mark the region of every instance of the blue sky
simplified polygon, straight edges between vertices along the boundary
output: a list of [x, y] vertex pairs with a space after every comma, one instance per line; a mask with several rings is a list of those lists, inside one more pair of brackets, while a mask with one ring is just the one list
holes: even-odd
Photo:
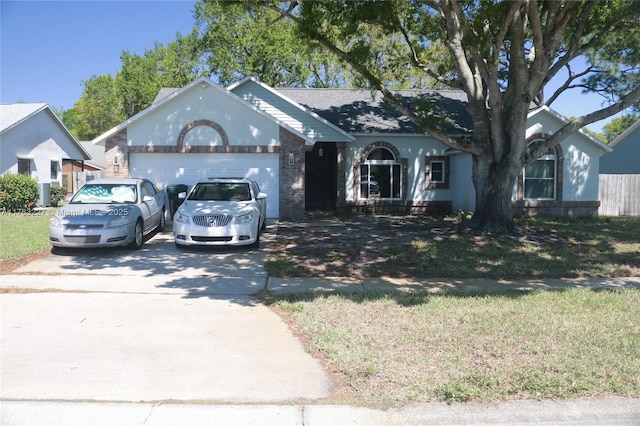
[[[64, 1], [0, 0], [0, 103], [27, 102], [45, 102], [55, 108], [70, 109], [82, 94], [82, 81], [88, 79], [93, 75], [114, 74], [121, 69], [120, 55], [123, 50], [142, 55], [146, 49], [152, 49], [156, 41], [165, 44], [175, 39], [176, 33], [186, 34], [190, 32], [195, 22], [192, 11], [196, 0], [167, 1], [157, 0], [135, 1], [92, 1], [88, 0]], [[578, 90], [564, 95], [551, 106], [558, 112], [567, 116], [578, 116], [600, 108], [601, 98], [595, 95], [581, 95]], [[606, 120], [588, 126], [598, 132]], [[552, 91], [546, 88], [546, 95], [550, 96]]]
[[156, 41], [165, 44], [173, 40], [178, 32], [185, 34], [190, 32], [195, 22], [192, 12], [195, 2], [190, 0], [177, 1], [12, 1], [0, 0], [0, 103], [27, 102], [45, 102], [56, 108], [70, 109], [82, 94], [82, 81], [88, 79], [93, 75], [114, 74], [121, 69], [120, 55], [123, 50], [142, 55], [146, 49], [152, 49]]

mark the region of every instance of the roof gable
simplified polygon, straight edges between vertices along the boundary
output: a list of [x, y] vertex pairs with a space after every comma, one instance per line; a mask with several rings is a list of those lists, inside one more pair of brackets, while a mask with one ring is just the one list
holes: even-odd
[[[202, 77], [177, 90], [161, 90], [156, 99], [160, 99], [142, 111], [113, 128], [95, 138], [92, 143], [102, 145], [110, 137], [131, 125], [143, 119], [152, 112], [176, 98], [182, 96], [187, 92], [195, 88], [199, 85], [203, 88], [212, 88], [227, 96], [230, 102], [240, 102], [246, 107], [258, 113], [279, 125], [286, 128], [304, 140], [309, 142], [309, 138], [305, 135], [292, 128], [285, 123], [283, 123], [261, 110], [242, 99], [230, 91], [216, 84], [207, 77]], [[164, 97], [159, 96], [162, 93]]]
[[91, 156], [70, 132], [58, 117], [51, 109], [47, 103], [17, 103], [15, 104], [4, 104], [0, 105], [0, 134], [6, 133], [7, 131], [23, 124], [28, 125], [28, 120], [33, 117], [41, 113], [45, 113], [51, 120], [54, 125], [61, 129], [64, 134], [68, 137], [71, 142], [78, 150], [85, 160], [89, 160]]
[[328, 141], [335, 142], [352, 141], [356, 139], [349, 133], [284, 95], [281, 89], [275, 89], [251, 77], [246, 78], [228, 87], [228, 89], [260, 109], [286, 123], [300, 132], [306, 134], [315, 141]]
[[[553, 119], [557, 122], [559, 127], [569, 123], [569, 120], [547, 106], [545, 105], [541, 107], [531, 111], [528, 116], [528, 119], [532, 119], [539, 114], [543, 114]], [[576, 134], [584, 140], [591, 144], [595, 146], [603, 153], [611, 152], [612, 148], [608, 145], [598, 140], [582, 130], [579, 130]]]
[[4, 104], [0, 105], [0, 134], [23, 122], [40, 111], [45, 109], [48, 105], [45, 103], [17, 103], [13, 104]]

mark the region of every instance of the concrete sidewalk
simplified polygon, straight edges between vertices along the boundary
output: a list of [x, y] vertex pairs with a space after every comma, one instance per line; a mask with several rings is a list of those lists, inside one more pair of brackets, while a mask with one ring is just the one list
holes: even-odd
[[395, 291], [425, 291], [435, 293], [446, 291], [459, 292], [500, 292], [516, 290], [555, 290], [571, 288], [622, 288], [627, 287], [640, 288], [640, 277], [598, 278], [571, 278], [520, 280], [496, 280], [473, 278], [475, 279], [455, 279], [441, 278], [419, 280], [415, 279], [391, 278], [366, 278], [360, 279], [340, 277], [312, 278], [281, 278], [267, 277], [267, 289], [276, 293], [290, 293], [312, 291], [343, 291], [350, 292], [372, 290]]
[[414, 405], [385, 411], [357, 407], [330, 405], [211, 405], [68, 402], [3, 401], [0, 410], [0, 424], [7, 426], [29, 425], [34, 426], [126, 425], [153, 426], [167, 425], [288, 426], [351, 425], [355, 426], [472, 425], [592, 425], [631, 426], [640, 424], [640, 399], [616, 398], [588, 398], [572, 400], [510, 401], [495, 405], [470, 403], [449, 405], [440, 403]]
[[493, 280], [476, 278], [470, 279], [426, 279], [420, 280], [396, 278], [369, 278], [359, 279], [347, 277], [325, 277], [321, 278], [303, 277], [281, 278], [269, 277], [265, 274], [251, 272], [244, 275], [236, 274], [232, 276], [213, 274], [208, 274], [185, 276], [174, 275], [132, 276], [127, 281], [114, 279], [112, 275], [92, 275], [90, 280], [86, 279], [88, 275], [65, 274], [47, 275], [45, 280], [42, 275], [34, 275], [27, 273], [0, 276], [0, 288], [97, 292], [134, 293], [159, 293], [189, 296], [235, 296], [239, 295], [250, 296], [265, 289], [278, 294], [315, 291], [342, 291], [346, 292], [367, 291], [424, 291], [434, 293], [449, 291], [454, 292], [495, 292], [533, 290], [555, 290], [573, 288], [595, 289], [600, 288], [640, 288], [640, 277], [596, 278], [568, 278], [524, 280]]
[[[39, 351], [28, 350], [11, 358], [2, 357], [3, 370], [11, 364], [14, 374], [21, 371], [20, 365], [52, 348], [61, 351], [63, 340], [72, 348], [66, 357], [52, 356], [56, 368], [48, 372], [38, 369], [34, 380], [3, 376], [0, 405], [0, 425], [281, 425], [285, 426], [350, 425], [640, 425], [640, 399], [616, 397], [567, 400], [509, 401], [497, 404], [419, 404], [385, 411], [351, 406], [313, 404], [312, 400], [325, 398], [330, 386], [316, 361], [306, 359], [304, 351], [280, 322], [250, 295], [264, 288], [275, 292], [395, 290], [399, 291], [458, 292], [577, 288], [640, 288], [640, 277], [496, 281], [477, 279], [466, 280], [446, 279], [412, 280], [375, 278], [362, 280], [342, 278], [272, 278], [260, 273], [247, 272], [244, 276], [215, 275], [210, 267], [205, 273], [182, 276], [143, 274], [138, 269], [127, 275], [54, 273], [50, 275], [24, 272], [0, 277], [0, 288], [35, 289], [44, 293], [7, 295], [20, 304], [2, 306], [3, 351], [16, 344], [40, 344]], [[115, 359], [118, 386], [101, 386], [100, 382], [86, 383], [70, 380], [81, 371], [109, 371], [108, 366], [92, 364], [89, 357], [71, 356], [78, 352], [70, 343], [81, 344], [98, 339], [94, 330], [81, 336], [81, 329], [91, 324], [113, 328], [98, 335], [115, 339], [100, 341], [103, 348], [116, 348], [124, 342], [122, 333], [129, 329], [130, 342]], [[132, 348], [145, 344], [156, 344], [166, 338], [183, 341], [184, 350], [170, 360], [165, 348], [157, 348], [138, 368], [164, 370], [169, 366], [183, 364], [162, 382], [150, 382], [152, 393], [140, 388], [138, 393], [125, 395], [117, 389], [136, 389], [141, 380], [131, 368]], [[248, 353], [246, 347], [237, 347], [239, 335], [245, 343], [256, 338], [255, 323], [270, 331], [257, 339], [266, 345], [250, 353], [271, 353], [273, 347], [296, 350], [263, 359], [268, 365], [257, 363], [258, 358], [244, 359], [237, 354]], [[189, 342], [203, 342], [212, 334], [218, 335], [216, 341], [228, 344], [233, 357], [215, 358], [214, 353], [188, 347]], [[185, 334], [184, 327], [174, 330], [160, 325], [177, 323], [178, 313], [186, 310], [194, 323], [186, 329], [196, 334]], [[44, 324], [49, 340], [30, 338], [31, 324]], [[224, 327], [204, 329], [198, 319], [205, 317]], [[140, 308], [149, 294], [160, 308]], [[66, 332], [61, 336], [56, 330], [54, 318], [64, 321]], [[263, 386], [252, 386], [239, 380], [243, 375], [259, 381]], [[164, 312], [155, 328], [151, 312]], [[201, 364], [184, 363], [196, 352]], [[33, 318], [26, 316], [26, 305], [33, 307]], [[304, 365], [296, 368], [292, 358], [300, 359]], [[207, 371], [212, 362], [223, 369]], [[185, 380], [186, 366], [194, 382]], [[130, 367], [123, 371], [125, 357]], [[218, 395], [213, 401], [203, 395]], [[75, 303], [61, 303], [71, 297]], [[110, 377], [97, 376], [106, 383]], [[162, 334], [149, 333], [157, 328]], [[239, 327], [231, 330], [230, 323]]]

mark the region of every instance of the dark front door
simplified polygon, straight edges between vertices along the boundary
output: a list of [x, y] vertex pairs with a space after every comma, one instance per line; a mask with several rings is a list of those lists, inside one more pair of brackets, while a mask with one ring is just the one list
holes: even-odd
[[305, 155], [305, 198], [306, 210], [317, 210], [330, 211], [336, 209], [337, 191], [337, 148], [335, 143], [317, 142], [311, 151], [307, 151]]

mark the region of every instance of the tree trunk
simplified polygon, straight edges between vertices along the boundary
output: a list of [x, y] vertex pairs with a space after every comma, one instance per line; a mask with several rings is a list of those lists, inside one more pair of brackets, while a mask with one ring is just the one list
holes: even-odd
[[509, 164], [508, 160], [498, 163], [494, 162], [491, 157], [479, 155], [473, 155], [473, 176], [476, 198], [476, 203], [472, 223], [473, 227], [482, 233], [488, 234], [505, 233], [513, 233], [517, 229], [513, 219], [512, 204], [513, 188], [522, 166], [521, 164]]

